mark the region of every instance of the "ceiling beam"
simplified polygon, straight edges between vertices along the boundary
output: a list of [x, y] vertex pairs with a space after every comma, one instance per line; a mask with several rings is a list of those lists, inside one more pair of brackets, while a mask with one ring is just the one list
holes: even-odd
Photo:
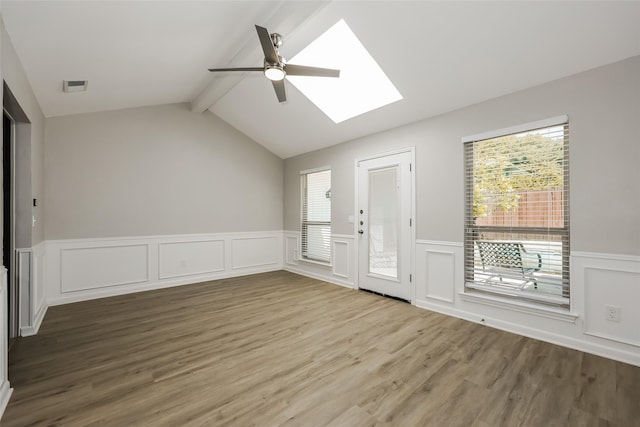
[[[272, 14], [262, 23], [256, 24], [264, 26], [272, 32], [277, 32], [290, 37], [299, 27], [329, 4], [330, 0], [320, 1], [283, 1], [277, 6]], [[212, 72], [210, 82], [191, 102], [191, 111], [201, 113], [213, 106], [227, 93], [241, 81], [245, 74], [240, 72], [216, 74]], [[256, 66], [257, 59], [264, 56], [256, 35], [252, 34], [252, 42], [247, 42], [224, 67], [237, 67]]]

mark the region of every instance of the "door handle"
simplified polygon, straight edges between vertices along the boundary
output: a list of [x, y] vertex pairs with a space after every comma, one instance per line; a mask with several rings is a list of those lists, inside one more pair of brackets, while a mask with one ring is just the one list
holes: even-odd
[[362, 235], [363, 233], [364, 235], [364, 231], [362, 230], [358, 230], [358, 233]]

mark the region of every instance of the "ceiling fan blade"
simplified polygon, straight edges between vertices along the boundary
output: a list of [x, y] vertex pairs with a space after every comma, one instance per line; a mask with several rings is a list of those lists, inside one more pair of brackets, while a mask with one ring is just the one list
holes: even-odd
[[340, 70], [307, 66], [298, 65], [294, 64], [285, 64], [284, 68], [287, 75], [296, 76], [306, 76], [329, 77], [339, 77], [340, 73]]
[[283, 78], [282, 80], [276, 81], [272, 81], [273, 86], [279, 101], [281, 103], [286, 101], [285, 81]]
[[264, 71], [264, 68], [260, 67], [237, 67], [235, 68], [212, 68], [207, 70], [211, 72], [230, 71]]
[[269, 33], [266, 28], [255, 25], [258, 35], [264, 54], [266, 61], [272, 64], [277, 64], [280, 62]]

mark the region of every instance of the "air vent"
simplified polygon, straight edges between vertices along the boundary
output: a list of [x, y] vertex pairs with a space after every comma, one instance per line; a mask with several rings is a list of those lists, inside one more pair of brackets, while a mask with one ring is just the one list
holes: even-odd
[[88, 83], [88, 81], [86, 80], [63, 80], [63, 91], [68, 93], [73, 92], [79, 92], [86, 91]]

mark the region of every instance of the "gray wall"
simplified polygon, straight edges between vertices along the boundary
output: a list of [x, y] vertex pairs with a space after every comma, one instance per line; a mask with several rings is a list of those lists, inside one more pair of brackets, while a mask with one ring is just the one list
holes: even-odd
[[[12, 45], [11, 41], [2, 24], [1, 50], [2, 60], [2, 76], [31, 125], [20, 124], [17, 130], [18, 134], [16, 143], [22, 145], [16, 148], [17, 160], [16, 184], [17, 198], [17, 212], [20, 216], [17, 220], [16, 247], [28, 247], [44, 241], [43, 201], [44, 183], [44, 117], [25, 73]], [[40, 202], [37, 207], [31, 208], [31, 198], [37, 198]], [[31, 214], [36, 218], [35, 226], [31, 228]]]
[[282, 160], [231, 127], [209, 112], [198, 114], [190, 112], [186, 104], [165, 105], [50, 118], [46, 119], [45, 203], [46, 239], [58, 239], [278, 230], [282, 230]]
[[463, 159], [461, 139], [466, 136], [565, 114], [570, 117], [571, 228], [572, 251], [580, 251], [640, 255], [640, 97], [640, 56], [624, 61], [508, 95], [406, 126], [285, 160], [284, 182], [284, 230], [299, 230], [299, 171], [329, 164], [332, 168], [333, 233], [354, 234], [353, 226], [346, 219], [354, 213], [354, 158], [407, 146], [416, 146], [417, 214], [417, 239], [463, 242]]

